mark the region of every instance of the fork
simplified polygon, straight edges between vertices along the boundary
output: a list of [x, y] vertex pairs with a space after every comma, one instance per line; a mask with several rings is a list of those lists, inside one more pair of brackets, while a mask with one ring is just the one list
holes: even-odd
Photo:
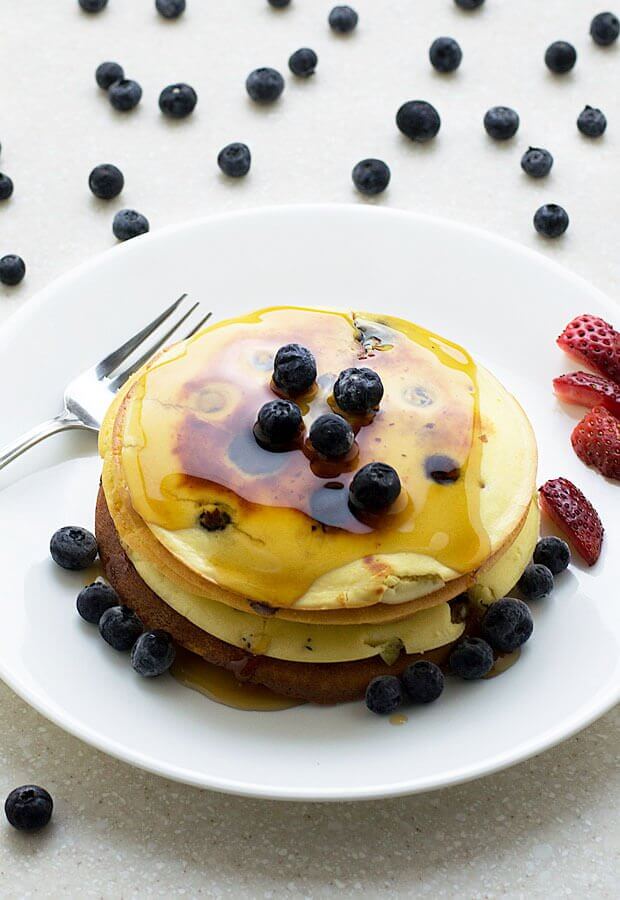
[[[66, 386], [64, 394], [64, 408], [60, 414], [36, 426], [11, 443], [0, 448], [0, 470], [26, 451], [51, 435], [66, 430], [77, 429], [98, 432], [106, 412], [115, 394], [138, 369], [145, 364], [192, 315], [199, 306], [198, 301], [185, 311], [181, 308], [188, 295], [183, 294], [157, 317], [98, 363], [82, 372]], [[137, 349], [165, 323], [170, 325], [163, 334], [155, 336], [155, 340], [138, 359], [123, 366]], [[211, 316], [210, 311], [185, 334], [183, 339], [188, 339], [198, 332]], [[170, 318], [178, 311], [182, 314], [178, 317]]]

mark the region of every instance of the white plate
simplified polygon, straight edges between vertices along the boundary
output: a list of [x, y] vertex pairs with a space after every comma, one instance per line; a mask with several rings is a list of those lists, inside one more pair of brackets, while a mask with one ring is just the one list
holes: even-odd
[[99, 357], [184, 290], [222, 317], [269, 304], [336, 305], [389, 312], [413, 319], [467, 346], [515, 392], [533, 421], [540, 447], [540, 480], [560, 475], [573, 479], [598, 507], [607, 529], [606, 552], [592, 571], [577, 565], [560, 579], [554, 596], [534, 607], [535, 633], [517, 665], [497, 679], [475, 683], [450, 682], [439, 703], [411, 711], [408, 724], [396, 728], [366, 712], [363, 702], [323, 709], [306, 706], [278, 713], [245, 713], [218, 705], [167, 678], [147, 682], [134, 675], [125, 656], [110, 650], [76, 614], [73, 600], [85, 578], [59, 569], [48, 559], [48, 537], [62, 524], [92, 525], [99, 470], [94, 439], [73, 432], [53, 438], [2, 473], [0, 503], [0, 674], [11, 687], [46, 716], [92, 745], [140, 767], [192, 784], [252, 796], [292, 799], [355, 799], [404, 794], [448, 785], [500, 769], [553, 745], [601, 715], [619, 698], [620, 620], [619, 489], [577, 461], [568, 438], [576, 413], [556, 404], [550, 379], [569, 367], [553, 340], [571, 316], [588, 311], [619, 322], [620, 311], [592, 287], [537, 255], [481, 232], [410, 214], [359, 206], [278, 208], [210, 219], [159, 232], [113, 249], [51, 286], [0, 333], [0, 382], [3, 391], [0, 444], [27, 426], [56, 412], [63, 385], [70, 376]]

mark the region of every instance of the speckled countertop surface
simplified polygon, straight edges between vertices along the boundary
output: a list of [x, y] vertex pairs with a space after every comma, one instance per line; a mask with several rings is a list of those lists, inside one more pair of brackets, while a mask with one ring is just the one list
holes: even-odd
[[[132, 205], [150, 218], [152, 228], [213, 212], [267, 204], [321, 201], [360, 202], [349, 181], [352, 164], [366, 156], [380, 156], [392, 166], [392, 184], [378, 204], [423, 211], [479, 225], [548, 254], [618, 299], [620, 226], [618, 215], [620, 124], [620, 46], [601, 51], [588, 38], [589, 19], [603, 8], [597, 0], [489, 0], [477, 14], [460, 13], [450, 0], [356, 0], [360, 29], [345, 40], [331, 35], [325, 23], [331, 2], [295, 0], [287, 11], [271, 11], [265, 0], [189, 1], [186, 17], [172, 24], [157, 18], [151, 0], [111, 0], [103, 15], [81, 14], [75, 0], [23, 0], [3, 7], [0, 40], [0, 168], [15, 179], [15, 197], [0, 206], [0, 253], [19, 252], [26, 260], [29, 275], [18, 289], [0, 288], [0, 319], [11, 314], [53, 278], [114, 243], [109, 224], [115, 209]], [[266, 898], [347, 896], [512, 897], [617, 897], [620, 716], [617, 709], [560, 747], [499, 775], [438, 793], [391, 801], [346, 805], [270, 803], [230, 798], [175, 785], [112, 760], [59, 731], [0, 685], [0, 795], [29, 780], [48, 786], [57, 801], [53, 826], [33, 839], [0, 824], [0, 893], [3, 898], [34, 896], [72, 897], [221, 896]], [[248, 70], [263, 64], [285, 69], [289, 52], [308, 44], [320, 57], [318, 74], [310, 83], [290, 81], [277, 108], [259, 110], [246, 99], [243, 83]], [[92, 76], [102, 59], [117, 59], [145, 88], [141, 107], [124, 117], [112, 112]], [[397, 134], [392, 118], [401, 101], [424, 98], [436, 104], [444, 121], [438, 141], [423, 147], [410, 145]], [[201, 100], [191, 121], [170, 124], [161, 120], [156, 104], [160, 88], [178, 79], [194, 84]], [[497, 103], [518, 108], [522, 125], [517, 139], [501, 147], [488, 141], [480, 125], [484, 110]], [[91, 197], [85, 184], [91, 167], [103, 161], [117, 163], [127, 177], [124, 195], [107, 206]], [[229, 184], [215, 168], [216, 152], [230, 140], [244, 140], [253, 148], [253, 170], [245, 181]], [[533, 213], [542, 202], [559, 202], [568, 208], [572, 225], [563, 240], [545, 244], [530, 227]], [[425, 57], [431, 40], [442, 33], [457, 37], [464, 50], [464, 65], [455, 77], [434, 75]], [[572, 75], [553, 78], [541, 64], [545, 46], [558, 37], [574, 41], [580, 57]], [[519, 157], [529, 143], [550, 148], [557, 163], [547, 181], [530, 181], [519, 171]], [[586, 102], [606, 111], [610, 127], [602, 142], [589, 142], [577, 133], [574, 121]]]

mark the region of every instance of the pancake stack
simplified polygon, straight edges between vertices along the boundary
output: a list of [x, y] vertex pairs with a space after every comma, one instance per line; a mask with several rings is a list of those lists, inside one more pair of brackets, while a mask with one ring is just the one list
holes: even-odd
[[[405, 320], [366, 313], [279, 307], [218, 323], [157, 356], [131, 379], [109, 410], [100, 435], [103, 474], [96, 515], [97, 536], [106, 576], [126, 604], [136, 610], [147, 627], [167, 629], [179, 645], [253, 683], [289, 697], [321, 704], [361, 698], [371, 677], [398, 673], [418, 658], [444, 664], [454, 644], [475, 618], [477, 609], [508, 593], [520, 576], [538, 539], [538, 510], [534, 501], [537, 449], [530, 424], [515, 399], [459, 346]], [[273, 452], [258, 443], [253, 432], [259, 408], [282, 393], [271, 378], [277, 349], [293, 342], [308, 348], [316, 360], [317, 380], [303, 396], [294, 398], [303, 413], [304, 437], [286, 452]], [[361, 516], [349, 503], [349, 486], [358, 469], [377, 460], [397, 470], [402, 493], [389, 509], [379, 516]], [[337, 407], [332, 388], [340, 372], [353, 366], [373, 369], [380, 377], [385, 391], [378, 408], [365, 416], [347, 414]], [[356, 434], [354, 449], [344, 460], [323, 460], [306, 440], [313, 420], [331, 411], [348, 418]]]

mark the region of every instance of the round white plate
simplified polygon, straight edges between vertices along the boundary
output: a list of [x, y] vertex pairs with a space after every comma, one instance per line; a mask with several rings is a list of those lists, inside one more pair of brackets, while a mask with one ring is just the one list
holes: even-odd
[[561, 577], [553, 596], [534, 607], [535, 633], [517, 665], [495, 680], [462, 684], [451, 678], [439, 703], [409, 711], [409, 723], [397, 728], [367, 712], [362, 702], [330, 708], [302, 707], [278, 713], [246, 713], [218, 705], [164, 677], [150, 682], [134, 675], [125, 656], [113, 651], [76, 615], [74, 601], [85, 576], [59, 570], [48, 557], [49, 536], [62, 524], [92, 525], [99, 470], [94, 437], [73, 432], [55, 437], [0, 473], [0, 674], [11, 687], [47, 717], [89, 743], [132, 764], [192, 784], [251, 796], [290, 799], [355, 799], [404, 794], [444, 786], [492, 772], [553, 745], [601, 715], [619, 698], [620, 624], [619, 489], [582, 465], [571, 450], [569, 435], [578, 411], [561, 408], [554, 398], [550, 379], [570, 366], [553, 341], [569, 318], [582, 312], [598, 313], [618, 324], [620, 311], [592, 287], [537, 255], [476, 230], [400, 212], [358, 206], [273, 208], [199, 221], [131, 241], [91, 261], [47, 289], [0, 332], [0, 382], [2, 389], [0, 443], [57, 411], [65, 381], [112, 348], [184, 290], [213, 310], [216, 319], [271, 304], [330, 305], [384, 311], [412, 319], [465, 345], [515, 392], [533, 421], [540, 448], [540, 481], [563, 474], [576, 482], [597, 507], [607, 528], [606, 550], [591, 571], [577, 564]]

